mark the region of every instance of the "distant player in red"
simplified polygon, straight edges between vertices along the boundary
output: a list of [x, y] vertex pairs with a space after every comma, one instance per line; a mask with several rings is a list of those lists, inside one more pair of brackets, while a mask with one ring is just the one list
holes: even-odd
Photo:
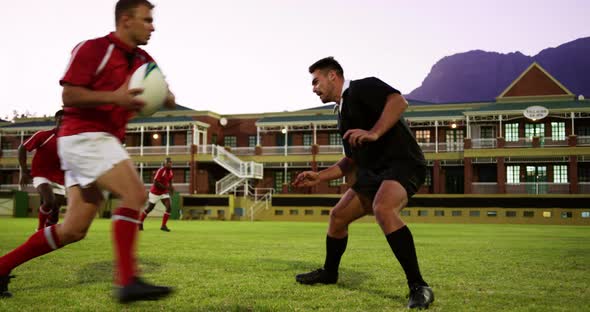
[[[41, 196], [41, 203], [38, 214], [38, 225], [37, 230], [56, 224], [59, 218], [59, 210], [61, 205], [65, 203], [64, 173], [61, 169], [60, 161], [57, 150], [57, 133], [63, 114], [63, 109], [55, 113], [55, 119], [56, 125], [54, 129], [38, 131], [22, 144], [18, 147], [18, 156], [20, 168], [20, 179], [19, 184], [23, 188], [32, 181], [33, 185]], [[27, 152], [37, 151], [33, 158], [30, 173], [27, 164]]]
[[170, 158], [166, 158], [164, 165], [156, 171], [154, 178], [154, 182], [150, 190], [148, 197], [149, 205], [143, 212], [141, 216], [141, 223], [138, 229], [143, 230], [143, 222], [147, 216], [154, 208], [157, 203], [160, 199], [166, 208], [166, 211], [162, 220], [161, 230], [163, 231], [170, 232], [170, 229], [166, 225], [171, 211], [170, 196], [174, 191], [172, 181], [173, 179], [172, 162]]
[[[58, 150], [68, 192], [67, 212], [63, 223], [48, 227], [34, 234], [24, 244], [0, 258], [0, 297], [9, 297], [8, 283], [12, 277], [9, 272], [24, 262], [80, 240], [85, 237], [103, 199], [101, 190], [105, 189], [119, 196], [121, 206], [112, 211], [112, 235], [115, 259], [115, 297], [122, 303], [140, 300], [155, 300], [171, 293], [171, 288], [149, 284], [140, 279], [136, 264], [136, 242], [140, 212], [147, 200], [144, 187], [128, 154], [122, 145], [128, 120], [145, 104], [136, 98], [142, 89], [128, 89], [128, 81], [131, 74], [142, 65], [153, 60], [149, 54], [137, 46], [147, 44], [154, 29], [152, 14], [153, 5], [148, 0], [118, 0], [115, 9], [116, 30], [106, 36], [81, 42], [74, 48], [65, 74], [61, 80], [64, 114], [58, 135]], [[165, 106], [175, 107], [174, 94], [169, 93]]]

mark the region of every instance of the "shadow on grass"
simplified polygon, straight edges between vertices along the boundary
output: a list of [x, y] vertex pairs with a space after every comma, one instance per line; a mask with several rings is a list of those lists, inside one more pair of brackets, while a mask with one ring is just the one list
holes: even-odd
[[[109, 261], [102, 261], [100, 262], [89, 263], [79, 269], [77, 273], [78, 278], [77, 280], [77, 284], [89, 284], [94, 283], [109, 282], [113, 280], [113, 263]], [[139, 269], [140, 273], [154, 273], [160, 271], [161, 267], [160, 263], [144, 258], [138, 260]]]
[[[367, 268], [367, 271], [359, 271], [347, 268], [341, 268], [339, 272], [339, 281], [336, 285], [336, 287], [382, 297], [391, 300], [405, 304], [407, 299], [406, 300], [405, 294], [396, 294], [378, 289], [367, 287], [363, 285], [366, 280], [371, 279], [371, 275], [369, 274], [370, 268]], [[295, 275], [311, 271], [321, 267], [321, 264], [303, 261], [278, 259], [266, 259], [262, 262], [269, 262], [269, 266], [278, 268], [274, 271], [285, 271], [282, 267], [287, 266], [293, 277], [295, 281]], [[300, 285], [303, 287], [310, 287], [307, 285]]]

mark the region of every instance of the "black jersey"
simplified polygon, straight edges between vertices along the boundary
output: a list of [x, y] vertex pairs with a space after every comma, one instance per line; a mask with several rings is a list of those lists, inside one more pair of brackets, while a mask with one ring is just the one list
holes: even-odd
[[[402, 165], [412, 166], [425, 165], [425, 160], [422, 152], [406, 122], [401, 119], [375, 142], [366, 142], [359, 146], [351, 147], [347, 140], [343, 140], [344, 149], [347, 157], [351, 157], [359, 169], [379, 169]], [[388, 96], [395, 93], [400, 94], [400, 92], [377, 78], [370, 77], [364, 79], [351, 81], [348, 89], [344, 92], [342, 105], [338, 120], [339, 131], [342, 137], [350, 129], [360, 129], [371, 130], [381, 116]]]

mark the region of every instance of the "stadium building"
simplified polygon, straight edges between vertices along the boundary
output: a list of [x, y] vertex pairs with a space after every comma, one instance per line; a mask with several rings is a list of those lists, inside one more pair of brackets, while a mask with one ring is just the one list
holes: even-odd
[[[535, 223], [550, 224], [590, 224], [590, 105], [590, 101], [573, 93], [538, 64], [534, 62], [493, 101], [466, 103], [431, 103], [409, 100], [410, 105], [404, 116], [425, 154], [429, 170], [426, 183], [404, 211], [405, 217], [410, 222]], [[323, 183], [311, 189], [293, 189], [289, 184], [302, 170], [326, 168], [340, 159], [344, 153], [332, 104], [291, 112], [224, 115], [209, 111], [199, 111], [180, 106], [175, 110], [162, 110], [150, 117], [133, 119], [128, 125], [125, 146], [136, 163], [145, 183], [150, 184], [154, 173], [166, 156], [173, 158], [176, 190], [182, 194], [180, 202], [184, 217], [229, 219], [324, 220], [329, 214], [329, 209], [353, 182], [351, 177]], [[0, 188], [7, 190], [17, 189], [18, 181], [17, 147], [37, 130], [52, 128], [54, 121], [47, 118], [23, 118], [11, 123], [0, 123]]]

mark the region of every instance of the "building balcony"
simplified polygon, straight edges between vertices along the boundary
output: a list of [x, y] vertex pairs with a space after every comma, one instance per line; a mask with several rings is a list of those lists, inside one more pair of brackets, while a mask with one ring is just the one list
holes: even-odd
[[522, 183], [506, 183], [506, 193], [509, 194], [570, 194], [570, 184], [568, 183], [537, 182], [524, 182]]
[[472, 185], [472, 193], [475, 194], [497, 194], [498, 192], [498, 183], [494, 182], [473, 182]]

